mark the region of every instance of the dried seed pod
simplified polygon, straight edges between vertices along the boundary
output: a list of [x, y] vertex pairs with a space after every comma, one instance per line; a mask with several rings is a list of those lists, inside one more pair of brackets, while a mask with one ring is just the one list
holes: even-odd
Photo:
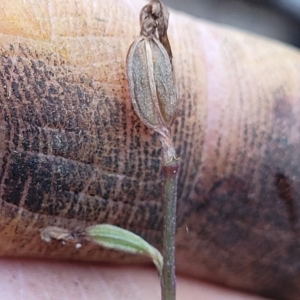
[[[149, 127], [160, 132], [165, 132], [165, 128], [169, 128], [173, 121], [177, 110], [177, 96], [172, 65], [172, 55], [167, 36], [168, 18], [169, 13], [165, 7], [159, 1], [155, 0], [142, 8], [140, 16], [141, 30], [141, 34], [132, 45], [127, 56], [127, 73], [129, 86], [134, 109], [144, 123]], [[167, 43], [162, 44], [160, 40], [167, 41]]]
[[130, 91], [134, 109], [144, 123], [149, 127], [157, 131], [161, 131], [162, 126], [167, 127], [171, 125], [177, 110], [177, 99], [175, 83], [172, 70], [172, 66], [168, 54], [160, 41], [155, 38], [148, 39], [142, 36], [134, 42], [129, 51], [127, 58], [127, 72]]

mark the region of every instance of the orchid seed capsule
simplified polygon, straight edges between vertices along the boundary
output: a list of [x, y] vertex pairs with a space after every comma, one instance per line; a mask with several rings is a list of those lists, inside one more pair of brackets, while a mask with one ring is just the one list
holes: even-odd
[[165, 127], [169, 128], [173, 121], [177, 110], [177, 96], [172, 65], [170, 57], [162, 44], [154, 35], [148, 36], [140, 35], [132, 45], [127, 56], [127, 74], [133, 107], [140, 118], [148, 127], [160, 132]]

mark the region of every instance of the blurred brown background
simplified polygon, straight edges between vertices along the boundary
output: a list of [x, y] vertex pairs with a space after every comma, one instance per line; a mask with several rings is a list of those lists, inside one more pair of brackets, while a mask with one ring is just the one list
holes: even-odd
[[220, 23], [226, 24], [275, 39], [288, 43], [300, 48], [300, 0], [164, 0], [164, 3], [173, 8], [179, 10], [186, 12], [197, 17]]

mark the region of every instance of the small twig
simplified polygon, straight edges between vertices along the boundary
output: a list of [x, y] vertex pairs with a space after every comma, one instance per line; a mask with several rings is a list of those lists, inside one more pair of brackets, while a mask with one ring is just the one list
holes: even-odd
[[176, 222], [177, 191], [178, 172], [179, 168], [178, 160], [175, 156], [175, 150], [172, 141], [169, 136], [159, 136], [163, 146], [163, 165], [162, 167], [164, 176], [163, 197], [163, 213], [164, 217], [163, 234], [163, 258], [164, 262], [162, 276], [163, 274], [162, 291], [161, 289], [162, 299], [171, 300], [176, 299], [176, 290], [175, 267], [175, 244]]
[[173, 72], [172, 59], [172, 53], [167, 34], [168, 22], [169, 14], [167, 10], [159, 0], [154, 0], [142, 8], [140, 15], [141, 32], [139, 36], [130, 48], [127, 58], [127, 73], [129, 86], [133, 105], [136, 112], [145, 125], [154, 130], [158, 133], [162, 146], [162, 167], [164, 175], [163, 200], [163, 213], [164, 217], [163, 234], [163, 256], [164, 262], [161, 280], [163, 300], [175, 300], [176, 291], [175, 268], [175, 242], [176, 220], [177, 186], [179, 164], [175, 154], [175, 151], [170, 134], [170, 127], [174, 120], [176, 114], [178, 101], [177, 96]]

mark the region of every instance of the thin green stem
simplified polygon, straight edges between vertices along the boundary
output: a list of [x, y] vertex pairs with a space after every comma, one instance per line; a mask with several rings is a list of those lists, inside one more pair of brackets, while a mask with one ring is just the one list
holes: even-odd
[[162, 289], [161, 288], [162, 296], [162, 300], [175, 300], [176, 296], [175, 260], [175, 244], [176, 222], [177, 191], [177, 187], [179, 164], [175, 156], [175, 151], [169, 136], [161, 137], [163, 148], [163, 165], [162, 167], [164, 176], [163, 199], [163, 213], [164, 217], [163, 234], [163, 258], [164, 262], [161, 281]]

